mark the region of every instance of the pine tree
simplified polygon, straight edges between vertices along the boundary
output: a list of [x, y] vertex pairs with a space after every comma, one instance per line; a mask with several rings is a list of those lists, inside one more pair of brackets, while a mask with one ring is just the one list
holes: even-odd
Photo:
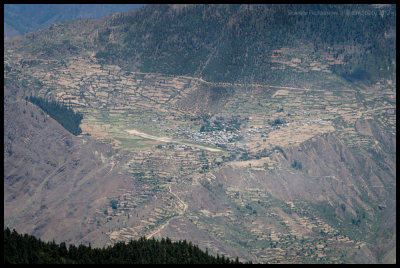
[[237, 257], [235, 262], [231, 261], [224, 256], [216, 258], [208, 254], [208, 251], [204, 252], [190, 242], [184, 241], [173, 242], [168, 238], [159, 241], [142, 237], [138, 240], [133, 240], [126, 244], [122, 242], [103, 248], [92, 248], [90, 244], [87, 246], [81, 244], [77, 247], [73, 245], [66, 246], [65, 242], [56, 245], [55, 241], [45, 243], [33, 236], [27, 235], [20, 235], [14, 230], [11, 232], [7, 227], [4, 231], [4, 263], [46, 263], [51, 264], [64, 263], [99, 264], [103, 263], [114, 264], [122, 264], [126, 263], [135, 264], [153, 264], [157, 263], [170, 264], [193, 264], [197, 263], [202, 264], [223, 263], [240, 263]]

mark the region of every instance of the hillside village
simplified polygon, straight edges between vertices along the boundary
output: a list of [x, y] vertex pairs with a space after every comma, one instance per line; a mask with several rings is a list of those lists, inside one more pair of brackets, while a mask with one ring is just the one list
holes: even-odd
[[[365, 238], [362, 232], [380, 229], [376, 223], [385, 214], [386, 200], [379, 200], [392, 194], [390, 173], [395, 170], [385, 152], [396, 150], [390, 146], [396, 134], [396, 81], [383, 79], [372, 85], [354, 84], [334, 73], [331, 67], [345, 64], [345, 53], [321, 52], [306, 44], [288, 46], [279, 44], [268, 56], [271, 61], [266, 70], [277, 77], [273, 82], [259, 83], [251, 79], [235, 82], [207, 81], [201, 74], [194, 76], [139, 71], [136, 66], [128, 70], [112, 63], [99, 62], [95, 47], [60, 59], [50, 57], [38, 49], [39, 54], [25, 52], [10, 45], [4, 50], [4, 76], [8, 84], [23, 86], [24, 90], [17, 94], [55, 100], [83, 114], [82, 133], [75, 138], [84, 145], [89, 139], [109, 146], [107, 151], [94, 151], [94, 155], [104, 167], [107, 181], [112, 180], [111, 171], [123, 177], [130, 189], [122, 187], [98, 193], [89, 206], [97, 207], [93, 215], [84, 215], [83, 225], [99, 244], [108, 245], [142, 236], [159, 238], [166, 236], [180, 240], [184, 235], [214, 255], [221, 251], [230, 258], [243, 253], [242, 259], [274, 263], [318, 263], [322, 262], [339, 263], [355, 256], [360, 259], [374, 255], [367, 245], [375, 243], [375, 237]], [[85, 177], [73, 186], [95, 185], [93, 193], [103, 185], [96, 185], [97, 167], [86, 172], [93, 177]], [[57, 160], [57, 170], [65, 171], [61, 160]], [[379, 204], [379, 208], [369, 201], [375, 198]], [[114, 25], [107, 29], [112, 32]], [[74, 168], [71, 173], [78, 174]]]

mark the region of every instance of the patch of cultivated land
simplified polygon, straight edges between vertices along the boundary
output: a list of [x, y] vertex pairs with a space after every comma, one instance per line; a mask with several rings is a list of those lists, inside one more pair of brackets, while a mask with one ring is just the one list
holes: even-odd
[[[342, 262], [350, 253], [359, 254], [363, 250], [368, 253], [365, 241], [360, 237], [351, 239], [339, 229], [310, 211], [314, 210], [307, 202], [280, 200], [269, 193], [270, 189], [232, 186], [220, 183], [214, 173], [224, 167], [249, 171], [247, 175], [241, 178], [243, 182], [262, 182], [253, 177], [252, 172], [272, 172], [283, 170], [295, 175], [298, 171], [282, 164], [284, 151], [289, 148], [299, 148], [305, 142], [317, 137], [333, 133], [342, 137], [348, 147], [355, 148], [366, 148], [375, 142], [371, 130], [360, 125], [358, 120], [377, 119], [384, 129], [395, 135], [396, 90], [394, 86], [384, 81], [372, 88], [354, 88], [350, 85], [336, 88], [325, 88], [321, 86], [294, 87], [287, 85], [212, 83], [203, 79], [183, 76], [177, 77], [152, 73], [128, 72], [112, 65], [101, 65], [91, 56], [72, 57], [62, 63], [36, 59], [40, 63], [21, 68], [22, 55], [9, 56], [5, 51], [5, 62], [20, 72], [19, 80], [33, 85], [37, 79], [42, 85], [33, 87], [37, 96], [52, 97], [69, 105], [85, 115], [81, 125], [83, 134], [113, 145], [114, 149], [107, 157], [123, 154], [127, 162], [119, 172], [129, 175], [138, 187], [135, 191], [120, 189], [112, 196], [106, 196], [110, 204], [88, 217], [89, 221], [105, 231], [109, 243], [138, 238], [142, 236], [153, 237], [171, 236], [177, 239], [190, 239], [204, 248], [233, 257], [239, 252], [244, 252], [242, 258], [260, 262], [282, 263], [309, 262]], [[193, 140], [176, 139], [173, 135], [184, 129], [189, 129], [197, 135], [203, 122], [197, 112], [202, 109], [185, 103], [203, 85], [233, 89], [234, 94], [210, 117], [227, 119], [237, 115], [248, 120], [238, 130], [243, 139], [228, 142], [228, 149], [216, 149], [218, 139], [232, 133], [227, 131], [208, 133], [210, 143], [201, 144]], [[334, 59], [328, 53], [323, 60], [285, 48], [273, 51], [274, 69], [330, 75], [327, 66], [342, 63], [340, 56]], [[177, 235], [173, 231], [177, 228], [183, 232]], [[191, 226], [195, 231], [182, 231]], [[191, 223], [182, 227], [183, 220]], [[360, 135], [357, 125], [365, 134]], [[331, 78], [334, 84], [337, 78]], [[113, 207], [111, 201], [117, 202]]]
[[[49, 73], [45, 61], [24, 70], [25, 76], [40, 78], [43, 87], [36, 94], [43, 96], [52, 96], [58, 100], [69, 104], [90, 117], [90, 122], [85, 118], [83, 126], [85, 132], [97, 137], [116, 137], [110, 131], [113, 127], [107, 121], [111, 121], [119, 127], [118, 132], [122, 132], [124, 127], [128, 130], [134, 128], [140, 130], [147, 128], [160, 134], [168, 127], [179, 128], [183, 115], [190, 114], [190, 110], [180, 110], [178, 103], [205, 80], [188, 77], [174, 77], [157, 74], [132, 73], [121, 70], [118, 66], [96, 64], [95, 58], [87, 57], [72, 57], [68, 62], [53, 67]], [[224, 116], [235, 114], [251, 118], [248, 125], [263, 128], [259, 133], [244, 133], [246, 144], [252, 150], [259, 148], [270, 148], [276, 146], [284, 146], [302, 142], [316, 135], [333, 131], [332, 120], [338, 118], [351, 127], [357, 118], [385, 115], [382, 119], [393, 125], [395, 119], [393, 105], [384, 101], [381, 107], [363, 107], [357, 100], [356, 91], [351, 89], [330, 90], [323, 88], [300, 88], [270, 85], [255, 85], [248, 87], [246, 93], [240, 90], [241, 84], [228, 84], [238, 92], [228, 102], [218, 115]], [[316, 62], [309, 63], [305, 54], [302, 59], [292, 57], [293, 52], [286, 48], [274, 52], [274, 57], [291, 58], [292, 65], [317, 66]], [[384, 95], [379, 89], [372, 92], [362, 92], [369, 103], [375, 103], [381, 98], [393, 99], [396, 93], [389, 89]], [[278, 125], [267, 134], [262, 133], [268, 125], [268, 121], [273, 121], [279, 118], [284, 124]], [[105, 111], [100, 116], [96, 115], [98, 109]], [[23, 61], [22, 55], [13, 62]], [[346, 133], [352, 132], [347, 128]], [[112, 139], [118, 144], [118, 140]]]

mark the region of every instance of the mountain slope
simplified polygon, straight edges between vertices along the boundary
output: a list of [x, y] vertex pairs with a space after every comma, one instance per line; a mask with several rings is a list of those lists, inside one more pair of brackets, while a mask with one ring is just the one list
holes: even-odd
[[[396, 232], [395, 222], [396, 151], [395, 6], [387, 5], [147, 5], [138, 11], [112, 15], [96, 20], [83, 20], [54, 24], [36, 32], [5, 40], [5, 152], [5, 225], [23, 232], [29, 232], [45, 239], [102, 246], [143, 236], [191, 241], [212, 253], [263, 263], [364, 263], [395, 262]], [[31, 95], [66, 103], [83, 115], [81, 136], [71, 136], [50, 119], [45, 122], [40, 110], [23, 100]]]
[[[88, 241], [86, 237], [88, 233], [97, 232], [88, 216], [93, 214], [109, 202], [104, 197], [111, 194], [121, 187], [130, 189], [129, 178], [117, 174], [117, 166], [113, 171], [114, 165], [112, 160], [103, 156], [110, 150], [106, 146], [87, 140], [78, 139], [47, 115], [39, 108], [30, 103], [21, 100], [13, 103], [8, 103], [5, 107], [4, 122], [5, 126], [4, 169], [4, 182], [6, 191], [4, 192], [5, 226], [12, 226], [21, 231], [30, 233], [49, 240], [64, 241]], [[99, 239], [104, 239], [101, 234], [97, 234]]]
[[[173, 6], [162, 5], [157, 7], [149, 6], [137, 13], [116, 15], [109, 27], [105, 27], [97, 40], [104, 48], [96, 56], [104, 62], [130, 67], [129, 62], [140, 62], [140, 70], [144, 72], [159, 72], [178, 75], [201, 76], [208, 80], [231, 82], [245, 79], [255, 82], [275, 80], [277, 75], [269, 69], [274, 65], [269, 58], [272, 51], [282, 47], [304, 45], [315, 49], [318, 57], [322, 53], [331, 53], [337, 58], [343, 57], [348, 66], [335, 66], [335, 72], [347, 74], [355, 79], [365, 79], [355, 73], [358, 69], [366, 74], [366, 79], [375, 79], [391, 74], [390, 70], [380, 70], [382, 66], [393, 68], [395, 40], [393, 36], [395, 12], [393, 8], [384, 8], [384, 16], [377, 16], [378, 10], [372, 6], [308, 5], [216, 5], [203, 5]], [[374, 12], [374, 16], [355, 16], [351, 14], [368, 13]], [[142, 23], [150, 20], [151, 24]], [[113, 41], [109, 42], [111, 34]], [[118, 52], [123, 53], [123, 58]]]
[[[207, 80], [230, 82], [248, 81], [255, 82], [277, 81], [279, 73], [270, 68], [278, 65], [271, 60], [272, 52], [283, 47], [305, 46], [311, 49], [311, 56], [327, 61], [329, 57], [339, 61], [330, 65], [329, 69], [351, 80], [374, 81], [384, 78], [390, 78], [395, 70], [395, 11], [393, 6], [375, 7], [371, 5], [354, 5], [348, 6], [334, 5], [217, 5], [147, 5], [138, 12], [130, 12], [113, 15], [100, 21], [99, 28], [91, 29], [88, 38], [81, 39], [67, 37], [72, 28], [65, 28], [54, 31], [52, 27], [47, 30], [54, 43], [60, 43], [67, 38], [72, 45], [95, 47], [97, 52], [96, 56], [102, 63], [117, 64], [128, 69], [177, 75], [201, 76]], [[78, 21], [74, 23], [85, 35], [89, 25]], [[297, 77], [296, 71], [291, 74]], [[301, 26], [301, 31], [295, 30]], [[44, 51], [44, 57], [49, 54]]]

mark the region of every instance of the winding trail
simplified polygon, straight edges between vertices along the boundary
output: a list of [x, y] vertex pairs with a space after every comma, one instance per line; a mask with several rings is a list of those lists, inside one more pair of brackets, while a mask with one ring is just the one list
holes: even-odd
[[[213, 152], [220, 152], [221, 150], [200, 145], [196, 145], [187, 143], [185, 143], [181, 141], [174, 140], [168, 137], [159, 137], [155, 136], [132, 129], [133, 130], [126, 130], [129, 134], [133, 134], [133, 135], [148, 139], [159, 141], [167, 143], [175, 143], [182, 144], [193, 147], [197, 147], [197, 148]], [[171, 186], [170, 184], [168, 187], [170, 194], [174, 196], [177, 199], [179, 211], [177, 216], [172, 217], [169, 219], [155, 230], [151, 233], [146, 236], [147, 239], [151, 238], [162, 230], [168, 225], [173, 218], [184, 215], [185, 211], [187, 210], [188, 206], [181, 198], [172, 191]]]
[[169, 185], [168, 188], [169, 188], [169, 192], [177, 199], [180, 205], [178, 206], [181, 207], [181, 206], [183, 207], [179, 213], [179, 215], [172, 217], [169, 219], [162, 225], [153, 232], [152, 233], [147, 235], [146, 238], [149, 239], [162, 230], [166, 227], [173, 218], [184, 215], [184, 214], [188, 207], [188, 205], [183, 201], [174, 193], [172, 192], [171, 185]]

